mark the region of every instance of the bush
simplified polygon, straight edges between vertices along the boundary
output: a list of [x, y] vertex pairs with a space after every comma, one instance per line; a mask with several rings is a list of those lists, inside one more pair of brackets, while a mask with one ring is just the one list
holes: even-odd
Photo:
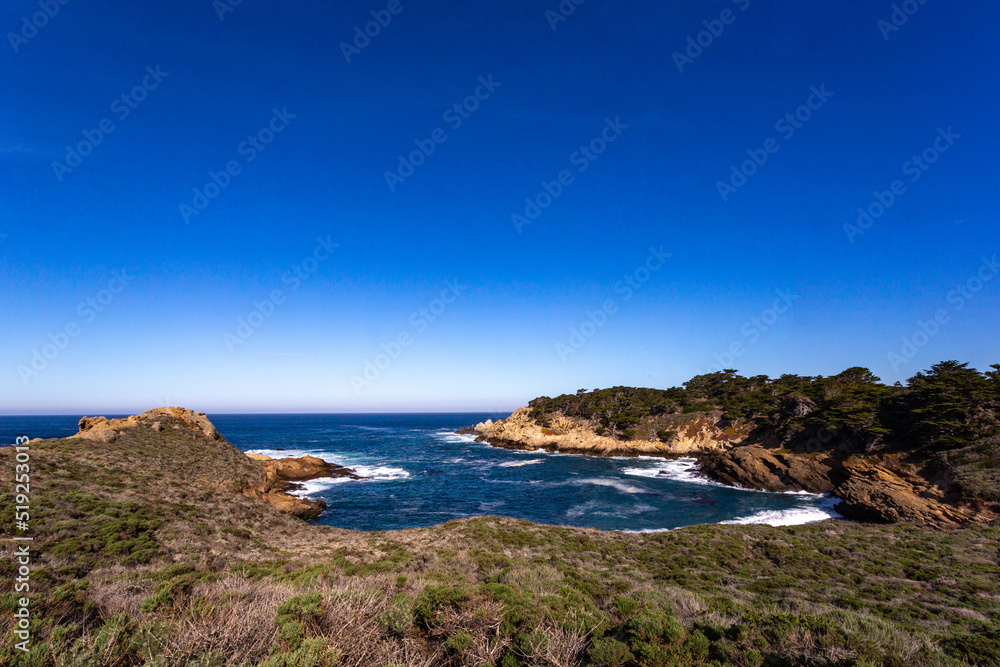
[[626, 633], [631, 637], [639, 641], [652, 642], [659, 640], [672, 644], [681, 640], [684, 636], [685, 632], [682, 626], [670, 615], [662, 611], [653, 611], [647, 610], [638, 614], [628, 621], [625, 626]]
[[472, 645], [472, 637], [463, 630], [460, 629], [446, 641], [446, 645], [451, 649], [459, 653], [463, 652]]
[[412, 602], [409, 596], [404, 593], [399, 593], [392, 598], [388, 609], [380, 616], [380, 622], [387, 632], [397, 635], [402, 635], [409, 629], [413, 621]]
[[339, 657], [338, 652], [329, 646], [325, 638], [303, 640], [300, 646], [291, 652], [274, 654], [258, 666], [260, 667], [332, 667], [337, 664]]
[[460, 587], [445, 585], [429, 585], [419, 594], [414, 607], [414, 620], [422, 627], [429, 627], [439, 609], [445, 606], [457, 607], [468, 598], [468, 593]]
[[588, 654], [595, 665], [599, 667], [619, 667], [634, 659], [634, 656], [629, 649], [628, 645], [614, 638], [604, 638], [594, 640], [591, 648], [589, 649]]

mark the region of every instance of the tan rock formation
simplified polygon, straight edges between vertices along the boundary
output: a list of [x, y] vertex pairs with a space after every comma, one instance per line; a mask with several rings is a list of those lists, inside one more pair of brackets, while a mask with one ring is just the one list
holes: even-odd
[[470, 430], [482, 440], [497, 446], [514, 449], [543, 450], [596, 455], [642, 455], [681, 456], [704, 451], [727, 449], [745, 439], [745, 433], [734, 429], [728, 431], [718, 428], [708, 419], [694, 420], [677, 434], [669, 443], [645, 440], [618, 440], [612, 437], [597, 435], [591, 425], [579, 420], [562, 416], [555, 417], [547, 427], [540, 426], [531, 418], [529, 407], [518, 408], [509, 418], [494, 422], [490, 420], [473, 426]]
[[122, 429], [140, 426], [147, 426], [158, 432], [162, 427], [156, 418], [165, 416], [180, 419], [184, 426], [198, 430], [208, 437], [215, 439], [221, 438], [214, 426], [204, 412], [197, 412], [179, 407], [164, 407], [146, 411], [139, 415], [109, 420], [105, 417], [84, 417], [80, 419], [78, 434], [74, 437], [101, 442], [113, 442], [118, 436]]
[[960, 524], [973, 519], [972, 512], [947, 504], [942, 491], [919, 476], [894, 471], [870, 461], [850, 459], [841, 464], [845, 480], [834, 491], [834, 495], [843, 501], [834, 508], [844, 516], [861, 521], [875, 523], [896, 523], [900, 522], [949, 526]]
[[320, 478], [345, 476], [354, 479], [362, 479], [354, 470], [328, 462], [313, 456], [307, 455], [297, 458], [288, 457], [280, 459], [258, 454], [247, 454], [249, 458], [260, 462], [268, 475], [268, 479], [274, 481], [306, 481]]

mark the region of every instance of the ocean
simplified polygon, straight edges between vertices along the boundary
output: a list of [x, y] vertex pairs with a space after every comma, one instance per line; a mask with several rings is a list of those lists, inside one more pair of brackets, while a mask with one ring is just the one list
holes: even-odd
[[[759, 523], [791, 525], [837, 517], [832, 498], [806, 493], [769, 493], [731, 488], [698, 477], [692, 459], [668, 460], [656, 457], [601, 457], [508, 450], [473, 441], [474, 436], [458, 435], [453, 431], [498, 415], [467, 413], [438, 414], [211, 414], [207, 415], [230, 443], [245, 451], [278, 457], [310, 455], [353, 468], [367, 480], [323, 479], [306, 482], [299, 494], [325, 500], [329, 508], [314, 522], [355, 530], [390, 530], [428, 526], [463, 517], [495, 515], [524, 519], [539, 523], [627, 531], [663, 531], [696, 524], [721, 523]], [[13, 444], [15, 436], [64, 437], [76, 433], [79, 416], [43, 416], [35, 417], [0, 417], [0, 444]]]

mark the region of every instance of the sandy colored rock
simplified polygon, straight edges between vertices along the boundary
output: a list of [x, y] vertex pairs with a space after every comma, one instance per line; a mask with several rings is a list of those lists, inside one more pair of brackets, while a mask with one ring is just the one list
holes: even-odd
[[477, 434], [479, 440], [498, 446], [513, 449], [542, 450], [595, 455], [644, 455], [683, 456], [702, 451], [726, 449], [743, 440], [744, 434], [734, 432], [731, 436], [707, 419], [695, 420], [676, 435], [670, 443], [645, 440], [620, 440], [607, 436], [597, 435], [591, 426], [578, 420], [561, 416], [555, 417], [547, 427], [540, 426], [530, 417], [530, 407], [520, 407], [506, 419], [482, 422], [462, 432]]
[[299, 498], [280, 491], [271, 491], [262, 498], [270, 504], [280, 510], [304, 519], [317, 518], [327, 506], [323, 500], [312, 500], [303, 498]]
[[[214, 426], [204, 412], [195, 413], [194, 411], [180, 407], [164, 407], [146, 411], [139, 415], [109, 420], [105, 417], [82, 417], [79, 423], [79, 433], [74, 437], [101, 442], [113, 442], [121, 429], [139, 427], [137, 426], [149, 427], [158, 432], [163, 427], [156, 418], [165, 416], [173, 417], [182, 421], [183, 425], [198, 431], [210, 438], [217, 439], [221, 437]], [[172, 428], [180, 428], [175, 423]]]
[[897, 473], [873, 462], [862, 460], [847, 460], [841, 465], [845, 479], [833, 492], [841, 501], [834, 509], [847, 518], [874, 523], [912, 523], [948, 526], [964, 523], [972, 518], [969, 513], [946, 503], [941, 491], [921, 478]]
[[362, 479], [354, 470], [328, 462], [313, 456], [307, 455], [298, 458], [290, 457], [278, 459], [259, 454], [247, 454], [248, 457], [261, 463], [268, 475], [273, 481], [307, 481], [320, 478], [345, 476], [354, 479]]

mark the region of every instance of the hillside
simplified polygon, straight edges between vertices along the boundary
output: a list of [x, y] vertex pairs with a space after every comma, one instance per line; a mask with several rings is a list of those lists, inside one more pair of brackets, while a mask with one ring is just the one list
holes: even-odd
[[[944, 529], [907, 525], [886, 526], [833, 522], [787, 528], [729, 525], [702, 526], [655, 534], [615, 533], [547, 526], [496, 517], [464, 519], [425, 529], [365, 534], [308, 524], [267, 502], [265, 467], [226, 442], [202, 414], [169, 409], [120, 421], [86, 421], [80, 437], [30, 442], [30, 531], [14, 534], [14, 489], [5, 485], [0, 514], [4, 549], [0, 665], [254, 665], [298, 667], [393, 665], [604, 665], [989, 665], [1000, 652], [1000, 568], [996, 548], [1000, 530], [993, 522]], [[17, 570], [12, 537], [30, 535], [31, 653], [16, 651], [13, 616], [23, 593], [12, 592]], [[14, 448], [1, 447], [0, 467], [14, 471]]]
[[862, 521], [958, 524], [973, 520], [992, 520], [1000, 508], [1000, 365], [984, 373], [950, 360], [916, 375], [904, 385], [885, 386], [867, 369], [854, 367], [832, 377], [768, 376], [742, 377], [734, 369], [696, 377], [682, 387], [664, 390], [618, 387], [535, 399], [505, 420], [478, 424], [468, 431], [497, 446], [601, 455], [695, 456], [703, 474], [721, 483], [771, 491], [806, 491], [831, 494], [843, 500], [837, 508], [843, 515]]

